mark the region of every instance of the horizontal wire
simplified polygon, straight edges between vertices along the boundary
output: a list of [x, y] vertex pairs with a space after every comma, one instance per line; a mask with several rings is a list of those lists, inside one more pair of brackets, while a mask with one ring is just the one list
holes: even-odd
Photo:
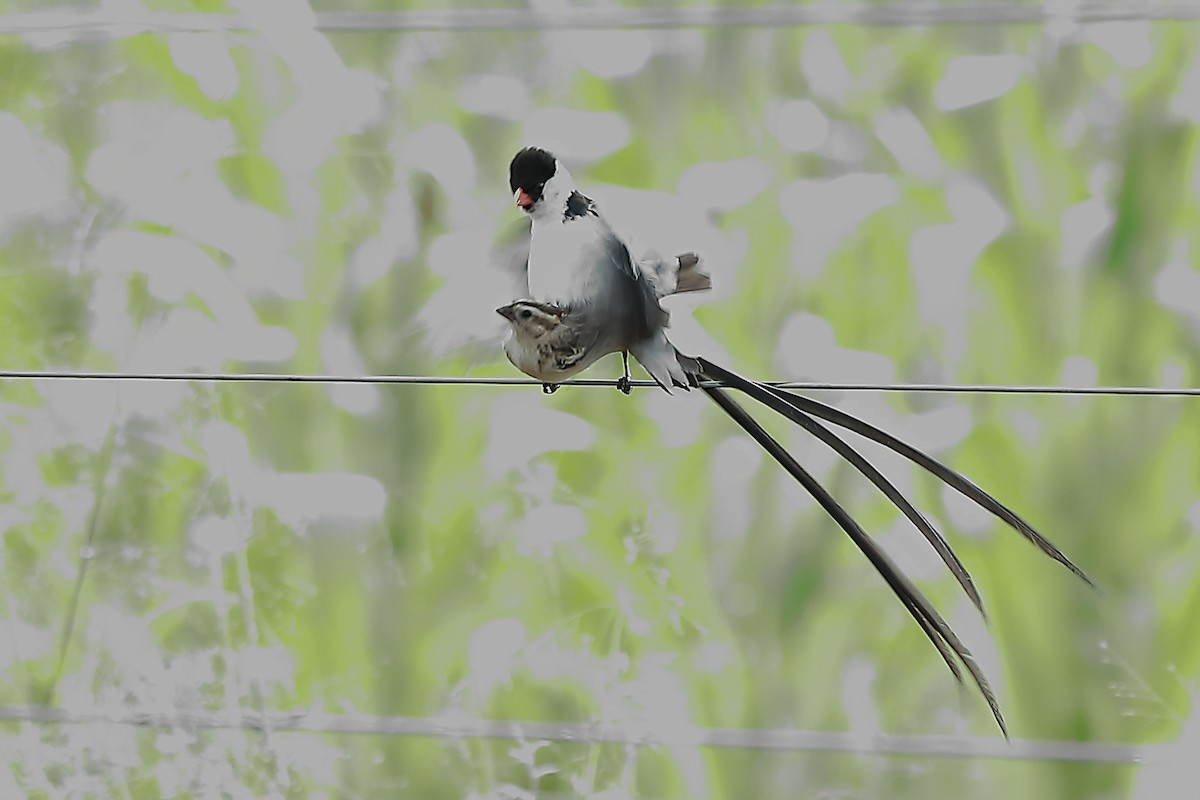
[[65, 709], [56, 707], [0, 705], [0, 720], [79, 725], [89, 724], [184, 729], [231, 729], [449, 738], [486, 738], [620, 744], [644, 746], [677, 745], [792, 752], [802, 751], [891, 756], [911, 756], [1133, 764], [1154, 760], [1169, 751], [1167, 746], [1027, 739], [1003, 739], [975, 736], [927, 736], [845, 733], [792, 729], [711, 728], [682, 725], [649, 729], [643, 725], [497, 720], [456, 716], [411, 717], [303, 712], [215, 712], [202, 710], [144, 711], [133, 709]]
[[[0, 380], [67, 380], [130, 381], [316, 383], [343, 384], [463, 385], [476, 386], [541, 386], [542, 382], [530, 378], [402, 375], [349, 375], [258, 373], [129, 373], [96, 371], [0, 370]], [[928, 393], [1025, 394], [1190, 397], [1200, 396], [1200, 387], [1101, 386], [1005, 385], [786, 381], [765, 381], [766, 385], [783, 389], [813, 391], [858, 391]], [[565, 386], [615, 387], [615, 379], [573, 379], [558, 384]], [[649, 380], [631, 380], [630, 386], [655, 389], [659, 384]], [[722, 381], [701, 381], [704, 387], [732, 388]]]
[[[904, 26], [1134, 21], [1143, 20], [1188, 20], [1200, 18], [1200, 4], [1186, 0], [1062, 0], [1042, 3], [988, 2], [834, 2], [828, 0], [801, 5], [775, 5], [755, 7], [601, 8], [547, 9], [513, 8], [472, 8], [318, 12], [309, 17], [316, 29], [328, 31], [415, 31], [763, 27], [839, 24], [866, 26]], [[0, 33], [33, 34], [67, 33], [81, 36], [120, 37], [142, 33], [217, 32], [255, 31], [266, 26], [256, 19], [239, 14], [119, 11], [106, 10], [99, 13], [53, 12], [0, 15]]]
[[502, 9], [473, 9], [384, 12], [331, 12], [318, 15], [318, 26], [326, 30], [379, 30], [546, 29], [784, 27], [827, 24], [849, 24], [863, 26], [888, 26], [1043, 23], [1063, 20], [1085, 22], [1158, 19], [1200, 19], [1200, 10], [1195, 3], [1178, 0], [1144, 0], [1140, 2], [1080, 2], [1024, 4], [1005, 2], [920, 3], [916, 2], [865, 3], [857, 2], [818, 2], [801, 5], [781, 5], [752, 7], [602, 8], [582, 8], [567, 10]]

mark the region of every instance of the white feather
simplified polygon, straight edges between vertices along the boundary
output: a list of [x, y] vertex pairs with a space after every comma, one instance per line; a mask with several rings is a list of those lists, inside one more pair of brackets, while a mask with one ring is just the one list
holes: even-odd
[[561, 214], [557, 220], [534, 220], [528, 273], [530, 290], [533, 296], [540, 301], [571, 305], [594, 296], [596, 279], [607, 269], [616, 269], [605, 262], [609, 259], [599, 225], [593, 217], [562, 221]]

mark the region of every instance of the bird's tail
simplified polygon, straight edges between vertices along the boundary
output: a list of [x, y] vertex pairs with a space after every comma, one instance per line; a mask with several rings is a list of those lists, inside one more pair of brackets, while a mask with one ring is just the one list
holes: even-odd
[[875, 426], [827, 404], [768, 385], [746, 379], [701, 358], [693, 359], [709, 377], [739, 389], [810, 430], [803, 419], [817, 417], [883, 445], [928, 471], [944, 483], [1009, 525], [1048, 556], [1061, 564], [1094, 589], [1098, 588], [1089, 576], [1023, 518], [965, 476], [926, 453]]
[[677, 256], [678, 268], [676, 275], [676, 282], [675, 293], [679, 293], [708, 290], [712, 288], [712, 280], [710, 275], [699, 269], [700, 259], [697, 254], [689, 252]]
[[641, 273], [647, 278], [656, 297], [660, 299], [673, 294], [708, 290], [712, 288], [712, 277], [700, 269], [701, 258], [696, 254], [691, 252], [680, 254], [674, 257], [662, 257], [652, 252], [637, 263]]
[[736, 423], [754, 439], [816, 499], [874, 565], [938, 651], [958, 681], [962, 683], [961, 662], [984, 697], [1006, 738], [1008, 731], [994, 695], [976, 660], [922, 593], [899, 570], [876, 543], [840, 505], [805, 469], [738, 404], [713, 382], [736, 389], [804, 428], [843, 457], [872, 483], [913, 523], [938, 553], [976, 607], [983, 613], [982, 601], [967, 570], [938, 531], [928, 521], [891, 482], [850, 445], [814, 418], [818, 418], [876, 441], [930, 471], [948, 485], [1009, 524], [1043, 551], [1094, 587], [1087, 575], [1017, 514], [961, 474], [914, 447], [872, 425], [823, 403], [745, 378], [705, 360], [676, 353], [680, 367], [688, 375], [690, 384], [703, 390]]
[[629, 350], [650, 376], [661, 388], [670, 394], [672, 386], [688, 390], [694, 383], [694, 375], [698, 365], [694, 359], [684, 356], [671, 344], [663, 330], [659, 329], [653, 335], [631, 346]]

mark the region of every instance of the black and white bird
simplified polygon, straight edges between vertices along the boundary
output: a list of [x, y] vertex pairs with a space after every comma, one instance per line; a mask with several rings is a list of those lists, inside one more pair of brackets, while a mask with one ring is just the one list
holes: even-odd
[[[872, 563], [938, 651], [956, 679], [962, 683], [962, 665], [982, 693], [1005, 737], [1009, 733], [994, 693], [974, 657], [924, 595], [853, 518], [758, 422], [721, 387], [733, 388], [797, 424], [842, 456], [886, 496], [928, 540], [982, 615], [984, 606], [970, 575], [944, 538], [883, 474], [819, 419], [874, 441], [911, 460], [1016, 530], [1042, 551], [1094, 587], [1087, 575], [1025, 520], [966, 477], [922, 451], [876, 427], [831, 406], [741, 376], [701, 358], [682, 355], [665, 336], [668, 314], [659, 301], [669, 294], [712, 287], [693, 254], [666, 259], [650, 256], [635, 260], [628, 245], [606, 223], [592, 201], [577, 190], [569, 173], [548, 151], [528, 147], [517, 154], [510, 167], [510, 182], [516, 204], [533, 219], [527, 272], [529, 296], [497, 309], [512, 328], [503, 348], [513, 364], [551, 389], [610, 353], [632, 353], [663, 390], [699, 388], [812, 495]], [[629, 393], [628, 362], [618, 387]]]
[[[651, 377], [669, 393], [671, 386], [686, 387], [687, 379], [664, 332], [669, 318], [658, 299], [672, 294], [711, 289], [711, 278], [700, 270], [698, 257], [690, 253], [664, 258], [650, 251], [635, 257], [625, 239], [614, 231], [591, 199], [579, 192], [569, 171], [549, 152], [532, 147], [519, 151], [510, 165], [510, 183], [515, 202], [531, 219], [530, 249], [526, 276], [530, 299], [578, 309], [596, 309], [605, 317], [606, 344], [611, 338], [624, 359], [624, 373], [617, 386], [626, 393], [630, 392], [628, 353], [632, 353]], [[590, 361], [571, 372], [577, 372], [589, 365]]]

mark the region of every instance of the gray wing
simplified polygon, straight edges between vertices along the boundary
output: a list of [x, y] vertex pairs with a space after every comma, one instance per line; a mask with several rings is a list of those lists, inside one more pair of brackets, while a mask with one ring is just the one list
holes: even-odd
[[625, 243], [599, 214], [593, 210], [603, 242], [605, 252], [616, 269], [624, 279], [617, 288], [617, 292], [626, 305], [637, 309], [636, 313], [631, 314], [629, 322], [638, 327], [640, 339], [668, 325], [669, 314], [661, 305], [654, 285], [644, 274]]
[[626, 243], [597, 212], [593, 210], [596, 225], [603, 240], [606, 253], [613, 264], [621, 273], [631, 280], [640, 281], [645, 278], [640, 267], [633, 257]]
[[565, 213], [569, 225], [573, 219], [594, 226], [602, 243], [604, 254], [615, 269], [614, 281], [605, 284], [609, 295], [606, 302], [612, 312], [624, 318], [617, 321], [622, 329], [627, 331], [633, 339], [642, 339], [667, 325], [669, 314], [660, 306], [654, 286], [646, 279], [624, 240], [618, 235], [601, 215], [592, 200], [578, 191], [573, 191], [567, 199]]

